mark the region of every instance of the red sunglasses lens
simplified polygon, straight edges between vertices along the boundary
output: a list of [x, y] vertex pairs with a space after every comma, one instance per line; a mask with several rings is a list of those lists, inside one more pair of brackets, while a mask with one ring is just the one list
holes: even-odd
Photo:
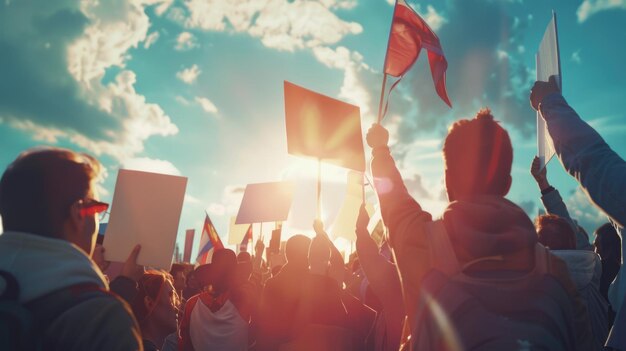
[[83, 207], [82, 211], [84, 215], [93, 215], [104, 212], [108, 209], [109, 205], [105, 203], [96, 202], [94, 203], [88, 204]]

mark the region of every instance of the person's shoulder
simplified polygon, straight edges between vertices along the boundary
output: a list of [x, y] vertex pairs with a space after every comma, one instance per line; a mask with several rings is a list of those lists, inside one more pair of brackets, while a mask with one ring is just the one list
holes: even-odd
[[97, 350], [108, 350], [112, 349], [129, 350], [140, 349], [141, 339], [138, 325], [128, 304], [118, 297], [108, 292], [103, 291], [83, 301], [61, 314], [50, 327], [49, 331], [50, 335], [64, 336], [70, 339], [67, 349], [76, 350], [84, 349]]

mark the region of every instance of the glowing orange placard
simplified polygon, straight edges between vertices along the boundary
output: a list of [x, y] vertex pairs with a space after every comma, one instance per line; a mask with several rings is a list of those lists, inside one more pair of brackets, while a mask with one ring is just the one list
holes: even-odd
[[343, 167], [363, 172], [365, 171], [365, 161], [359, 107], [328, 97], [285, 81], [284, 86], [286, 126], [287, 133], [288, 153], [295, 156], [303, 156], [316, 158]]

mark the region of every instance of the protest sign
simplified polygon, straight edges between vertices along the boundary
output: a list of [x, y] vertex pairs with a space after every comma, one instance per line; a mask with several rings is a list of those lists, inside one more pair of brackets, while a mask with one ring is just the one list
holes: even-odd
[[[556, 13], [553, 12], [551, 20], [545, 32], [536, 55], [536, 80], [548, 82], [550, 76], [555, 75], [557, 79], [559, 90], [562, 90], [562, 80], [560, 64], [560, 59], [557, 30]], [[537, 155], [540, 159], [541, 169], [543, 169], [554, 155], [555, 152], [552, 140], [548, 132], [546, 123], [541, 116], [538, 110], [536, 114], [537, 128]]]
[[288, 218], [293, 196], [293, 183], [283, 181], [281, 182], [274, 182], [251, 184], [247, 184], [235, 223], [238, 224], [246, 224], [282, 221]]
[[[363, 177], [362, 173], [356, 172], [349, 172], [346, 190], [346, 195], [343, 204], [339, 211], [331, 229], [331, 234], [333, 238], [342, 237], [350, 241], [356, 240], [355, 230], [359, 212], [363, 201]], [[366, 204], [366, 209], [371, 216], [373, 208], [370, 204]]]
[[184, 251], [183, 258], [183, 262], [190, 262], [191, 258], [192, 249], [194, 236], [195, 236], [195, 230], [193, 229], [189, 229], [185, 231], [187, 232], [186, 233]]
[[285, 81], [284, 86], [285, 110], [288, 150], [290, 155], [310, 157], [340, 166], [362, 172], [365, 172], [365, 161], [359, 107], [326, 96]]
[[249, 226], [248, 224], [236, 224], [236, 217], [234, 216], [230, 218], [229, 230], [228, 235], [228, 245], [234, 245], [239, 244], [244, 237], [246, 233]]
[[124, 262], [135, 245], [140, 244], [142, 248], [137, 260], [138, 264], [151, 267], [169, 270], [171, 265], [175, 242], [188, 178], [183, 177], [120, 169], [118, 173], [109, 221], [104, 242], [105, 252], [105, 258], [110, 261]]

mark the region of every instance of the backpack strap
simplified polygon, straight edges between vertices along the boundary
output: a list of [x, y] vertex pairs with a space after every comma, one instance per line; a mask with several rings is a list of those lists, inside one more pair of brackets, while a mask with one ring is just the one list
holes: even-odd
[[57, 290], [27, 303], [25, 305], [31, 312], [35, 318], [37, 332], [45, 333], [45, 330], [60, 316], [65, 312], [78, 305], [86, 301], [96, 297], [107, 296], [113, 298], [117, 297], [97, 284], [88, 283], [86, 284], [79, 284]]
[[461, 268], [442, 220], [437, 220], [426, 224], [431, 256], [432, 267], [442, 272], [448, 276], [453, 276], [461, 272]]
[[190, 298], [186, 302], [182, 319], [180, 323], [179, 330], [178, 351], [195, 351], [190, 336], [190, 322], [191, 314], [196, 304], [199, 300], [201, 293]]
[[551, 255], [548, 248], [544, 246], [540, 243], [536, 243], [534, 252], [535, 254], [535, 267], [533, 273], [542, 275], [547, 274], [551, 271], [551, 266], [550, 255]]

